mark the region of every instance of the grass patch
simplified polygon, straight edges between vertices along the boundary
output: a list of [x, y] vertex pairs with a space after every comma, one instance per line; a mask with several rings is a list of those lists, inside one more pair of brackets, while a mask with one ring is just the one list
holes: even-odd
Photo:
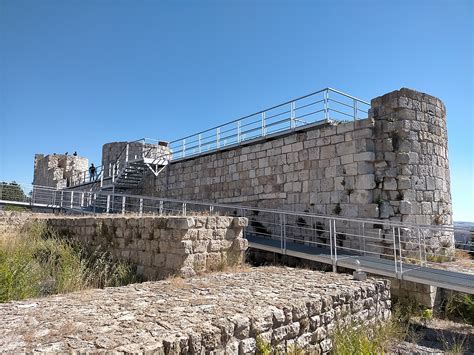
[[404, 340], [415, 342], [417, 337], [415, 333], [410, 326], [410, 318], [419, 311], [413, 304], [400, 304], [398, 303], [393, 305], [391, 319], [386, 321], [373, 324], [362, 323], [362, 324], [338, 325], [335, 330], [331, 338], [333, 343], [332, 354], [343, 355], [358, 355], [381, 354], [387, 353], [396, 342]]
[[41, 222], [28, 223], [21, 231], [11, 231], [0, 236], [0, 302], [46, 296], [52, 294], [72, 292], [89, 288], [100, 288], [110, 286], [118, 286], [138, 281], [131, 265], [115, 261], [108, 251], [97, 249], [90, 251], [77, 244], [61, 239]]

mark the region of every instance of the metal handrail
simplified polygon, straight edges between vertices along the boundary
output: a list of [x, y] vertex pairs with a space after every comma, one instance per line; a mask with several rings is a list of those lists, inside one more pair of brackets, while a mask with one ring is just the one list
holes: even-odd
[[[346, 260], [356, 256], [380, 257], [393, 264], [392, 271], [396, 278], [412, 277], [411, 271], [437, 266], [437, 257], [452, 255], [455, 246], [440, 246], [430, 250], [431, 244], [427, 243], [427, 237], [436, 237], [441, 233], [465, 233], [471, 235], [471, 231], [451, 226], [441, 226], [421, 225], [381, 220], [353, 218], [312, 214], [313, 213], [270, 209], [247, 206], [184, 200], [128, 194], [120, 194], [109, 191], [100, 191], [92, 192], [54, 189], [28, 185], [31, 191], [28, 203], [33, 206], [37, 205], [84, 213], [136, 213], [140, 215], [151, 212], [162, 215], [168, 211], [186, 216], [190, 210], [216, 212], [218, 209], [221, 213], [247, 217], [251, 225], [243, 232], [252, 237], [274, 240], [281, 246], [281, 253], [285, 254], [289, 243], [305, 244], [309, 246], [329, 248], [326, 255], [333, 267], [348, 265]], [[462, 286], [463, 292], [474, 293], [474, 286]], [[458, 279], [464, 277], [468, 280], [468, 275], [460, 273]], [[346, 239], [357, 243], [343, 243]], [[431, 269], [442, 274], [442, 270]], [[380, 228], [374, 224], [384, 226]], [[472, 249], [467, 253], [474, 253]]]

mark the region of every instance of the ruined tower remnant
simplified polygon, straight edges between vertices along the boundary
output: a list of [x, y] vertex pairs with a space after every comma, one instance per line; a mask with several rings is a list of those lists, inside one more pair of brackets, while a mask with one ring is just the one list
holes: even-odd
[[64, 188], [72, 184], [73, 180], [80, 179], [82, 174], [88, 169], [88, 159], [80, 156], [57, 154], [50, 154], [45, 156], [42, 154], [36, 154], [34, 164], [34, 175], [33, 184], [39, 186], [47, 186], [57, 188]]

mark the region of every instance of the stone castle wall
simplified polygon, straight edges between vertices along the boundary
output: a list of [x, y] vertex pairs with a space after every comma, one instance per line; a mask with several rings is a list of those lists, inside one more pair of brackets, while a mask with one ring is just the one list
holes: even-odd
[[56, 154], [52, 154], [44, 156], [43, 154], [36, 154], [34, 164], [34, 174], [33, 185], [44, 186], [59, 188], [63, 188], [73, 184], [71, 182], [82, 178], [83, 172], [87, 171], [88, 167], [88, 159], [83, 157], [70, 155]]
[[[159, 177], [149, 174], [145, 179], [140, 193], [171, 198], [227, 203], [314, 213], [318, 214], [432, 224], [452, 224], [452, 217], [445, 109], [441, 101], [431, 96], [407, 89], [402, 89], [372, 100], [369, 118], [358, 121], [312, 127], [281, 136], [189, 159], [171, 163]], [[453, 244], [453, 235], [427, 235], [434, 248], [451, 248]], [[387, 244], [392, 244], [389, 234], [381, 233], [380, 237], [387, 240]]]
[[62, 236], [75, 240], [92, 248], [101, 247], [111, 252], [114, 257], [120, 260], [125, 260], [137, 266], [139, 274], [150, 280], [162, 279], [171, 275], [191, 276], [199, 272], [211, 270], [219, 270], [228, 265], [236, 265], [242, 263], [248, 244], [247, 240], [243, 238], [243, 229], [247, 223], [246, 218], [215, 216], [173, 217], [169, 216], [163, 217], [144, 216], [140, 217], [106, 216], [100, 216], [93, 217], [81, 217], [51, 216], [47, 217], [47, 224]]

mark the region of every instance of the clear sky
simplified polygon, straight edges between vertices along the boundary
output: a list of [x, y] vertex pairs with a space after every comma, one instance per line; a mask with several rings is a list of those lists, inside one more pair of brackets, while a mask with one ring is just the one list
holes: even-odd
[[474, 0], [383, 1], [379, 0], [327, 1], [103, 1], [0, 0], [0, 179], [32, 182], [34, 153], [75, 152], [100, 164], [101, 145], [106, 142], [138, 139], [144, 137], [172, 140], [313, 91], [330, 86], [367, 100], [402, 87], [409, 87], [442, 98], [448, 110], [449, 151], [455, 219], [474, 221], [474, 78]]

